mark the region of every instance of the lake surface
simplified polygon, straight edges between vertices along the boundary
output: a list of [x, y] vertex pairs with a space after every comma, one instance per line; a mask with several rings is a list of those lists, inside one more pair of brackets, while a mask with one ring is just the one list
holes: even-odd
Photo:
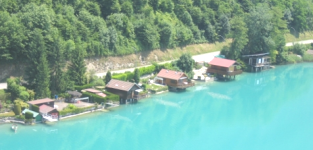
[[106, 113], [95, 113], [71, 119], [61, 121], [55, 124], [47, 125], [25, 126], [19, 125], [18, 133], [13, 133], [10, 129], [10, 125], [0, 125], [0, 150], [37, 149], [53, 150], [88, 149], [123, 150], [188, 150], [192, 149], [199, 150], [275, 150], [313, 150], [313, 63], [304, 63], [295, 65], [279, 66], [274, 69], [255, 74], [245, 73], [237, 77], [235, 81], [229, 82], [221, 82], [201, 83], [181, 93], [166, 93], [153, 96], [134, 105], [125, 105]]

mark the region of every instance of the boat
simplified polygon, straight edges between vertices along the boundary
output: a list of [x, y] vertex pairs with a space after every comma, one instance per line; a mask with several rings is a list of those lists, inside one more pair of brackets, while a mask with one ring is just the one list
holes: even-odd
[[16, 132], [18, 128], [19, 127], [15, 124], [13, 124], [11, 128], [14, 132]]

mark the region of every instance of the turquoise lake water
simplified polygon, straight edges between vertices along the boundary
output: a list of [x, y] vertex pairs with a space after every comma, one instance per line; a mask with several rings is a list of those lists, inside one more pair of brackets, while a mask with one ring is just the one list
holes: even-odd
[[109, 150], [188, 150], [192, 149], [201, 150], [313, 150], [313, 63], [304, 63], [295, 65], [279, 66], [274, 69], [255, 74], [245, 73], [237, 77], [235, 81], [229, 82], [222, 82], [200, 83], [184, 92], [180, 93], [166, 93], [153, 96], [134, 105], [125, 105], [106, 113], [95, 113], [71, 119], [61, 121], [55, 124], [48, 125], [24, 126], [20, 125], [17, 133], [13, 133], [10, 129], [10, 125], [0, 125], [0, 150], [7, 150], [29, 149], [60, 150], [94, 149]]

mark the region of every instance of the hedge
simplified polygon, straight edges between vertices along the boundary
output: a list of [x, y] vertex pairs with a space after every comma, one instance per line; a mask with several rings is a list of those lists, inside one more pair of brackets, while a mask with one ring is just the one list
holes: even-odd
[[121, 74], [116, 74], [112, 76], [112, 79], [120, 80], [125, 81], [132, 81], [134, 77], [134, 73], [130, 72], [126, 72]]
[[96, 106], [91, 106], [87, 107], [81, 108], [67, 109], [59, 111], [59, 114], [62, 116], [69, 114], [69, 113], [76, 114], [84, 112], [89, 109], [91, 109]]
[[83, 97], [87, 97], [91, 98], [93, 102], [96, 102], [100, 104], [103, 102], [105, 103], [106, 102], [109, 100], [115, 101], [119, 101], [119, 96], [115, 94], [105, 91], [103, 93], [107, 95], [106, 97], [102, 97], [98, 95], [87, 92], [84, 92], [82, 96]]
[[33, 113], [31, 112], [26, 112], [25, 115], [25, 119], [33, 119]]
[[80, 86], [76, 85], [74, 86], [75, 90], [80, 91], [84, 89], [90, 88], [93, 87], [93, 84], [88, 84]]
[[150, 74], [154, 72], [155, 72], [156, 68], [154, 65], [151, 66], [139, 68], [140, 75], [142, 76], [143, 75]]

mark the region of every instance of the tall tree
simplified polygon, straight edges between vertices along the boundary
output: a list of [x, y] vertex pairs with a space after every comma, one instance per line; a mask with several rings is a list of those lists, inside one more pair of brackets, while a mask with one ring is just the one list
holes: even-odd
[[134, 79], [135, 83], [139, 83], [140, 81], [140, 73], [138, 68], [137, 67], [134, 71]]
[[182, 55], [181, 55], [179, 59], [176, 64], [177, 66], [178, 67], [184, 72], [188, 73], [192, 71], [194, 63], [194, 59], [193, 61], [192, 57], [190, 53], [186, 53]]
[[105, 84], [109, 83], [112, 78], [111, 72], [109, 70], [106, 74], [105, 79]]
[[36, 84], [35, 91], [37, 100], [39, 98], [44, 98], [52, 96], [49, 88], [50, 82], [50, 78], [48, 62], [46, 56], [47, 58], [45, 51], [42, 51], [40, 56], [39, 61], [40, 62], [37, 67], [37, 73], [35, 76]]
[[234, 18], [233, 19], [232, 26], [232, 30], [231, 34], [233, 41], [231, 44], [229, 55], [225, 57], [236, 60], [237, 59], [240, 57], [241, 52], [246, 45], [248, 41], [247, 33], [248, 29], [244, 20], [242, 17], [236, 17]]
[[83, 45], [80, 44], [80, 42], [76, 42], [76, 46], [75, 50], [72, 55], [71, 62], [71, 63], [68, 69], [69, 76], [72, 82], [73, 80], [76, 85], [82, 85], [86, 83], [86, 79], [85, 75], [86, 71], [86, 65], [84, 61], [85, 51], [84, 53]]

